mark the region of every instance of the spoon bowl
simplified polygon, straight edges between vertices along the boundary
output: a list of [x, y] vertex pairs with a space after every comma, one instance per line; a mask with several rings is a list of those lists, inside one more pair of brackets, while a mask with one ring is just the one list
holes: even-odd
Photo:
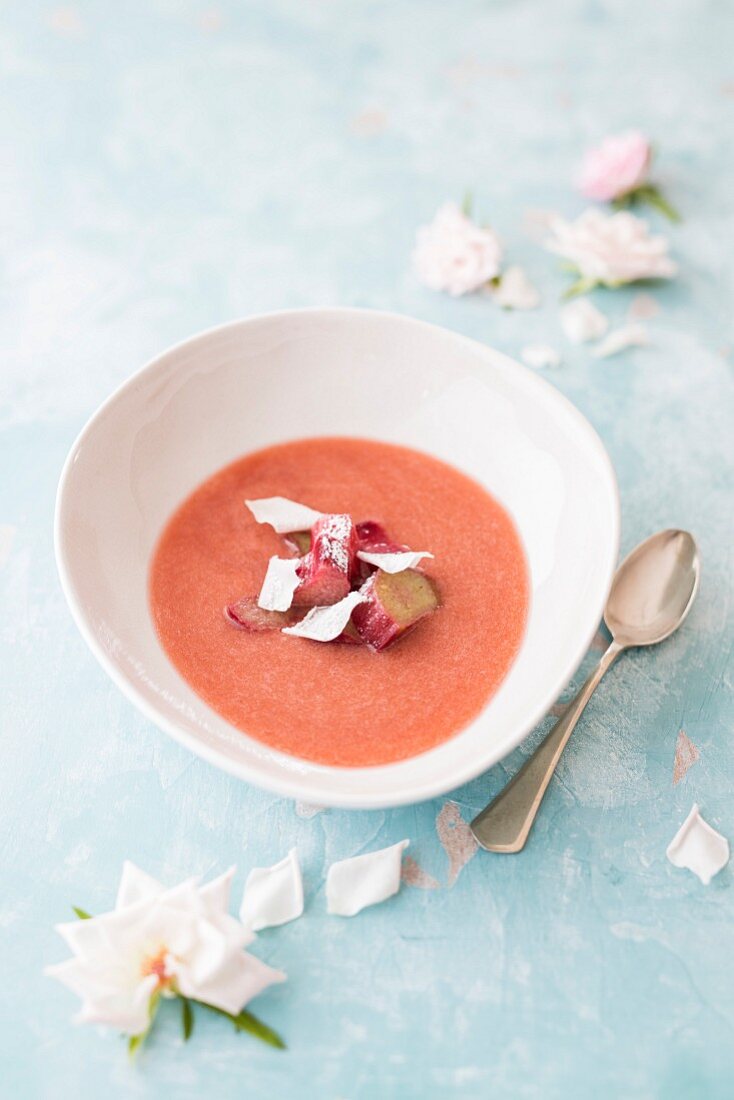
[[605, 622], [615, 641], [621, 648], [646, 646], [658, 643], [672, 634], [688, 615], [698, 588], [700, 576], [700, 562], [697, 544], [688, 531], [669, 529], [655, 534], [637, 546], [624, 560], [616, 573], [605, 610]]

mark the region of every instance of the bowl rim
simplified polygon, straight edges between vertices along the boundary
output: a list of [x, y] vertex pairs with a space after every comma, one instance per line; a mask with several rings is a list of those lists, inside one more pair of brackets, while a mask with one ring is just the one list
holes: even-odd
[[[77, 434], [63, 464], [56, 493], [54, 513], [54, 553], [61, 586], [75, 624], [94, 657], [125, 697], [153, 724], [206, 762], [252, 785], [286, 797], [334, 808], [355, 809], [382, 809], [420, 803], [450, 792], [483, 774], [517, 748], [549, 710], [578, 669], [599, 627], [618, 560], [620, 537], [620, 495], [614, 467], [599, 434], [580, 410], [555, 386], [503, 352], [446, 327], [405, 314], [384, 310], [344, 306], [316, 306], [268, 311], [211, 326], [164, 349], [127, 377], [95, 410]], [[334, 317], [371, 318], [417, 326], [492, 356], [495, 365], [517, 374], [529, 387], [544, 390], [549, 398], [564, 409], [597, 452], [608, 478], [612, 505], [610, 518], [612, 531], [607, 559], [603, 564], [604, 577], [591, 626], [565, 661], [562, 676], [529, 713], [509, 740], [499, 746], [488, 744], [486, 752], [456, 764], [447, 780], [439, 776], [419, 787], [407, 785], [403, 791], [386, 796], [377, 791], [355, 795], [335, 789], [338, 772], [367, 773], [409, 763], [411, 758], [386, 765], [350, 768], [313, 765], [321, 775], [334, 777], [303, 787], [298, 771], [287, 768], [272, 782], [246, 760], [234, 760], [214, 746], [208, 745], [160, 712], [137, 688], [134, 681], [126, 678], [98, 641], [83, 610], [74, 585], [64, 543], [63, 517], [70, 474], [80, 448], [113, 403], [163, 360], [212, 337], [259, 322], [318, 315]], [[293, 764], [300, 759], [271, 749], [271, 753]]]

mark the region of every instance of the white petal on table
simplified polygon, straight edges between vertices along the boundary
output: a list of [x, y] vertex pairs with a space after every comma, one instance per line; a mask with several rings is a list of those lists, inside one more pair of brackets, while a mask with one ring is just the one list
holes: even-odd
[[729, 842], [701, 817], [698, 806], [695, 802], [688, 816], [666, 851], [667, 858], [674, 866], [691, 870], [706, 885], [729, 861]]
[[381, 553], [374, 553], [367, 551], [358, 551], [356, 555], [359, 559], [380, 569], [385, 573], [394, 574], [407, 570], [413, 569], [425, 558], [433, 559], [434, 555], [429, 552], [404, 551]]
[[524, 346], [521, 350], [520, 355], [523, 362], [529, 367], [533, 369], [543, 369], [547, 367], [558, 367], [561, 362], [561, 356], [554, 348], [549, 345], [541, 344], [530, 344]]
[[606, 332], [609, 326], [608, 318], [590, 301], [586, 298], [579, 298], [563, 306], [560, 312], [561, 325], [566, 336], [572, 343], [579, 344], [602, 337]]
[[400, 890], [402, 854], [410, 841], [406, 839], [392, 846], [332, 864], [328, 870], [326, 888], [328, 913], [344, 916], [354, 916], [366, 907], [380, 903]]
[[300, 583], [300, 578], [298, 574], [299, 558], [283, 559], [275, 556], [270, 558], [265, 577], [258, 598], [258, 606], [265, 610], [285, 612], [291, 608], [293, 596]]
[[294, 847], [283, 860], [270, 867], [253, 869], [248, 876], [239, 915], [243, 925], [253, 931], [281, 925], [300, 917], [304, 908], [303, 886], [297, 851]]
[[340, 636], [346, 627], [354, 608], [359, 604], [365, 601], [365, 596], [357, 591], [350, 593], [340, 601], [330, 606], [312, 608], [302, 621], [292, 626], [283, 628], [282, 633], [311, 640], [323, 642], [329, 642]]
[[525, 271], [522, 267], [516, 265], [508, 268], [501, 277], [499, 284], [492, 292], [492, 297], [503, 309], [530, 310], [537, 308], [540, 303], [540, 296], [538, 290], [529, 279]]
[[273, 497], [250, 500], [244, 502], [259, 524], [269, 524], [277, 533], [282, 534], [308, 530], [323, 514], [307, 506], [283, 497]]
[[641, 324], [628, 324], [612, 331], [598, 344], [593, 348], [592, 353], [595, 358], [605, 358], [613, 356], [630, 347], [639, 346], [637, 347], [648, 346], [650, 341], [646, 330]]

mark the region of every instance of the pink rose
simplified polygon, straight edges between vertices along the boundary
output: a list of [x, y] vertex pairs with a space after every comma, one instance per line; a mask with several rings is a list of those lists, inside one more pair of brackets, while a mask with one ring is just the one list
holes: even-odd
[[637, 130], [606, 138], [599, 146], [588, 151], [584, 159], [578, 183], [581, 192], [589, 198], [600, 201], [612, 201], [628, 194], [644, 183], [650, 165], [652, 152], [649, 140]]
[[455, 203], [447, 203], [440, 207], [431, 223], [419, 229], [412, 263], [418, 278], [429, 288], [458, 296], [477, 290], [499, 274], [502, 257], [502, 249], [498, 239], [490, 229], [480, 227], [464, 214]]

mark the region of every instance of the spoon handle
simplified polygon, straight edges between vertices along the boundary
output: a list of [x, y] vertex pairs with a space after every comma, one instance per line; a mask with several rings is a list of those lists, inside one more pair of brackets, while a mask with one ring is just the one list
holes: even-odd
[[538, 747], [512, 779], [499, 794], [471, 823], [471, 829], [480, 846], [490, 851], [506, 853], [517, 853], [524, 847], [541, 802], [566, 744], [597, 685], [624, 647], [613, 641], [596, 667], [567, 709]]

